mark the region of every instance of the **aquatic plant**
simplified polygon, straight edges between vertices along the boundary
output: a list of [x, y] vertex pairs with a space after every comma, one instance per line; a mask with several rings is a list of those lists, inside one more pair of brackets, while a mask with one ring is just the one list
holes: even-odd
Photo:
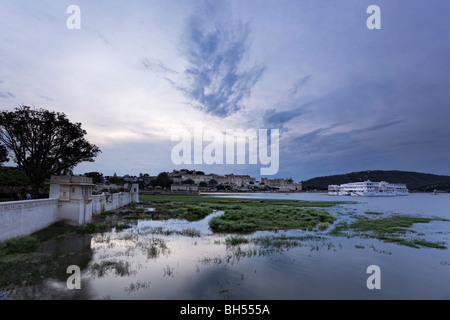
[[114, 271], [114, 274], [121, 277], [126, 276], [133, 274], [130, 263], [122, 261], [107, 260], [99, 263], [95, 263], [89, 266], [89, 272], [94, 276], [100, 278], [104, 276], [110, 272], [110, 271]]
[[[373, 219], [362, 216], [357, 216], [355, 221], [351, 223], [342, 223], [336, 226], [330, 233], [331, 235], [340, 236], [344, 235], [351, 236], [353, 235], [347, 232], [351, 230], [359, 232], [359, 237], [360, 236], [375, 238], [384, 242], [389, 242], [416, 248], [426, 247], [431, 248], [443, 249], [447, 248], [445, 243], [431, 242], [424, 239], [409, 239], [404, 236], [408, 233], [410, 234], [414, 231], [410, 228], [415, 224], [420, 223], [428, 223], [437, 220], [444, 220], [440, 219], [395, 215], [389, 217]], [[354, 237], [358, 234], [353, 234]]]

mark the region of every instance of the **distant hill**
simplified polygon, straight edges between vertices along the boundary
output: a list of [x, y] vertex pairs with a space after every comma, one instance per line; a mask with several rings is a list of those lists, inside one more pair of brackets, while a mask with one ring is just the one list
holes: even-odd
[[392, 183], [401, 183], [406, 184], [409, 190], [418, 191], [430, 192], [436, 189], [442, 191], [450, 192], [450, 176], [429, 174], [413, 172], [399, 171], [387, 171], [377, 170], [375, 171], [369, 171], [355, 172], [346, 174], [318, 177], [302, 182], [302, 189], [307, 190], [312, 190], [316, 189], [321, 190], [328, 190], [328, 185], [335, 184], [341, 184], [368, 180], [377, 182], [380, 181], [384, 181]]

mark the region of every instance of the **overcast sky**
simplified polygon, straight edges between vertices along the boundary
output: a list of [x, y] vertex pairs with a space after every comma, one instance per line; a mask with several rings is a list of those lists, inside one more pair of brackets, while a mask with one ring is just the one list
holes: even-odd
[[[206, 1], [202, 0], [58, 1], [0, 0], [0, 110], [12, 110], [21, 104], [65, 113], [72, 122], [80, 122], [87, 133], [87, 139], [103, 150], [93, 163], [82, 163], [74, 169], [75, 174], [98, 171], [106, 175], [147, 173], [155, 175], [162, 171], [186, 168], [218, 173], [248, 174], [259, 178], [262, 164], [174, 165], [170, 153], [177, 143], [171, 140], [172, 135], [185, 131], [194, 132], [194, 121], [201, 122], [204, 131], [214, 129], [224, 133], [229, 129], [278, 129], [280, 133], [278, 177], [291, 177], [298, 181], [320, 176], [366, 170], [402, 170], [450, 175], [450, 2], [446, 0], [388, 0], [284, 0]], [[366, 11], [370, 5], [378, 5], [381, 10], [381, 29], [369, 30], [366, 23], [370, 15]], [[69, 29], [67, 8], [75, 3], [81, 10], [80, 29]]]

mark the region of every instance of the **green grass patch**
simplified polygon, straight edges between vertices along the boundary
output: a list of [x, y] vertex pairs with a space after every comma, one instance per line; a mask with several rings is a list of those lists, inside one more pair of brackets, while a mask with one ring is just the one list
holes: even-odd
[[121, 231], [123, 230], [132, 228], [132, 226], [125, 224], [117, 224], [115, 227], [116, 231]]
[[345, 235], [349, 236], [348, 231], [352, 230], [368, 237], [375, 238], [384, 242], [394, 243], [415, 248], [427, 247], [429, 248], [446, 249], [446, 244], [433, 242], [422, 239], [407, 238], [406, 233], [413, 233], [412, 226], [418, 223], [428, 223], [432, 221], [440, 220], [445, 221], [441, 219], [436, 219], [419, 217], [403, 216], [396, 215], [390, 217], [374, 219], [370, 219], [362, 216], [357, 217], [357, 220], [349, 224], [347, 223], [342, 223], [336, 226], [330, 233], [330, 235], [341, 236]]
[[324, 208], [336, 205], [343, 202], [316, 202], [296, 200], [270, 199], [251, 199], [216, 197], [204, 195], [142, 195], [139, 200], [154, 208], [156, 212], [166, 212], [177, 218], [193, 221], [202, 219], [215, 210], [224, 211], [224, 215], [214, 218], [210, 222], [210, 226], [213, 231], [220, 232], [252, 232], [258, 230], [312, 229], [320, 224], [319, 229], [324, 230], [335, 221], [334, 217], [325, 211], [312, 208]]
[[275, 205], [267, 205], [265, 206], [244, 206], [240, 209], [229, 209], [221, 216], [211, 219], [210, 224], [211, 229], [216, 232], [251, 232], [259, 230], [265, 230], [269, 231], [294, 229], [311, 230], [319, 224], [322, 223], [332, 224], [335, 220], [333, 216], [327, 212], [322, 210], [307, 208], [286, 207]]
[[0, 256], [15, 254], [28, 253], [34, 252], [39, 245], [39, 241], [35, 237], [27, 236], [22, 236], [20, 237], [13, 238], [0, 243]]
[[40, 282], [42, 279], [53, 275], [56, 269], [61, 268], [61, 263], [56, 255], [41, 255], [34, 253], [29, 253], [27, 254], [16, 254], [0, 257], [0, 287], [5, 288], [5, 289], [11, 286], [32, 284]]

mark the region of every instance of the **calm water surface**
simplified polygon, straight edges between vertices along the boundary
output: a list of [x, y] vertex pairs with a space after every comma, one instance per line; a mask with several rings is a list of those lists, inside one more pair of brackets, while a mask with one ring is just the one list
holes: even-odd
[[[212, 234], [207, 223], [212, 217], [223, 213], [215, 212], [202, 221], [188, 222], [179, 220], [161, 221], [134, 221], [133, 228], [122, 231], [47, 243], [42, 250], [61, 250], [74, 255], [73, 264], [79, 265], [82, 270], [81, 290], [67, 290], [66, 282], [69, 275], [62, 270], [54, 278], [46, 279], [39, 285], [19, 287], [9, 294], [8, 299], [230, 299], [267, 299], [271, 300], [310, 299], [450, 299], [450, 249], [414, 248], [382, 242], [375, 239], [356, 237], [335, 237], [328, 234], [332, 227], [325, 231], [311, 232], [296, 230], [277, 232], [257, 232], [245, 236], [250, 242], [235, 246], [227, 245], [226, 239], [231, 235]], [[404, 197], [369, 198], [329, 196], [325, 194], [313, 193], [284, 194], [280, 193], [255, 194], [221, 195], [239, 197], [295, 199], [317, 201], [355, 201], [325, 209], [338, 218], [337, 222], [354, 220], [355, 215], [366, 215], [365, 212], [379, 212], [385, 215], [399, 214], [450, 219], [450, 194], [414, 194]], [[417, 224], [413, 227], [414, 235], [428, 240], [449, 243], [450, 222], [434, 221], [427, 224]], [[301, 240], [298, 246], [279, 250], [250, 241], [269, 236], [289, 236], [302, 237], [309, 235], [316, 236]], [[381, 271], [381, 290], [369, 290], [365, 284], [369, 276], [366, 272], [369, 265], [378, 265]]]

